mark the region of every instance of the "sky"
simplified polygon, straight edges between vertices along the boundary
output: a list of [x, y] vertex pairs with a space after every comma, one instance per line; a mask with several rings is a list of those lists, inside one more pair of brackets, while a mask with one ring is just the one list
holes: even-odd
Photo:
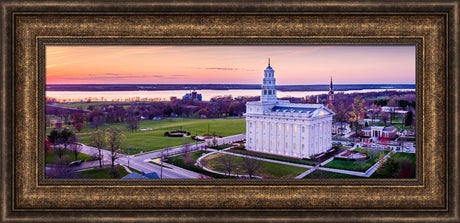
[[415, 84], [415, 46], [282, 46], [275, 46], [46, 46], [46, 84], [53, 84], [261, 84], [264, 72], [270, 58], [271, 66], [275, 71], [275, 77], [278, 85], [290, 85], [329, 84], [331, 75], [335, 84]]

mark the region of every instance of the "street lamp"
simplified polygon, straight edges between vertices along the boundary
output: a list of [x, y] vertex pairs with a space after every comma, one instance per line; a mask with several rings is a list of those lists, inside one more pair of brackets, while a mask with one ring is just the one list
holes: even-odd
[[239, 168], [238, 167], [236, 168], [237, 174], [237, 178], [239, 178], [238, 173]]
[[129, 159], [130, 153], [130, 146], [127, 146], [128, 152], [128, 169], [130, 167], [130, 163]]

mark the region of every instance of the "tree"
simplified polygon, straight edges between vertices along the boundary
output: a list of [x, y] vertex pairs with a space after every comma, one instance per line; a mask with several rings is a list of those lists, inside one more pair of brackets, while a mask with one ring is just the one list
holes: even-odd
[[385, 126], [387, 126], [387, 123], [389, 119], [389, 117], [388, 113], [383, 113], [382, 116], [382, 121], [383, 121]]
[[184, 143], [182, 146], [182, 151], [181, 151], [184, 155], [190, 153], [191, 149], [190, 144], [188, 143]]
[[98, 149], [98, 152], [96, 156], [99, 161], [100, 165], [101, 169], [102, 167], [102, 160], [103, 156], [102, 152], [103, 150], [107, 145], [107, 140], [103, 131], [99, 130], [96, 130], [91, 136], [92, 145]]
[[350, 114], [350, 122], [355, 124], [355, 135], [358, 135], [358, 131], [359, 121], [360, 121], [362, 116], [365, 111], [364, 106], [364, 100], [359, 96], [358, 96], [354, 98], [354, 101], [352, 105], [352, 110]]
[[110, 150], [111, 166], [114, 167], [114, 164], [115, 160], [119, 158], [119, 155], [121, 151], [120, 147], [123, 142], [124, 142], [125, 138], [121, 128], [112, 126], [106, 129], [106, 131], [107, 143]]
[[56, 152], [59, 158], [60, 159], [61, 159], [64, 151], [63, 151], [61, 147], [57, 147], [58, 144], [62, 143], [61, 133], [59, 130], [55, 130], [53, 129], [48, 136], [49, 143], [50, 142], [53, 146], [53, 151]]
[[70, 145], [70, 148], [74, 154], [75, 158], [75, 160], [77, 160], [78, 154], [81, 152], [82, 148], [78, 141], [78, 137], [74, 134], [70, 137], [69, 141]]
[[395, 107], [399, 106], [398, 105], [398, 104], [395, 99], [390, 99], [388, 102], [387, 106], [391, 107], [390, 110], [390, 124], [394, 123], [392, 122], [394, 118], [395, 114]]
[[89, 117], [93, 126], [94, 126], [97, 130], [99, 126], [103, 124], [104, 120], [104, 115], [101, 111], [97, 109], [93, 109], [91, 113], [90, 112]]
[[183, 155], [183, 159], [185, 164], [190, 166], [194, 164], [196, 161], [193, 156], [189, 153], [187, 153]]
[[409, 110], [406, 115], [405, 122], [405, 126], [411, 126], [413, 121], [413, 114], [412, 110]]
[[63, 131], [62, 129], [60, 136], [62, 140], [62, 142], [64, 145], [64, 149], [67, 149], [67, 147], [70, 143], [70, 141], [71, 137], [75, 134], [72, 131], [65, 129]]
[[73, 113], [73, 123], [75, 124], [79, 123], [83, 123], [85, 118], [83, 114], [78, 112], [77, 113]]
[[413, 163], [411, 160], [405, 158], [401, 160], [400, 165], [401, 166], [400, 168], [399, 177], [402, 178], [414, 178], [415, 176], [415, 171]]
[[262, 169], [263, 165], [263, 162], [258, 159], [251, 158], [247, 156], [243, 156], [243, 160], [242, 167], [245, 168], [250, 178], [251, 178]]
[[83, 128], [83, 124], [80, 122], [79, 122], [75, 124], [75, 128], [78, 132], [82, 132], [81, 131]]
[[131, 116], [127, 118], [127, 128], [129, 129], [133, 132], [138, 129], [139, 129], [139, 121], [136, 116]]
[[372, 106], [372, 110], [371, 114], [372, 124], [374, 124], [374, 121], [376, 117], [377, 117], [380, 112], [378, 106], [377, 107], [374, 103]]
[[230, 176], [232, 170], [233, 171], [236, 167], [236, 166], [234, 162], [234, 156], [230, 155], [225, 155], [220, 157], [220, 162], [224, 168], [225, 172]]

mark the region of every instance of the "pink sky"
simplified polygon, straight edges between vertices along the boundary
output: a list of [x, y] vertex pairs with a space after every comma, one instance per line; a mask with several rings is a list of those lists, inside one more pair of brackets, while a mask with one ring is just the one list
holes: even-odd
[[46, 84], [53, 84], [260, 84], [263, 77], [263, 71], [267, 65], [267, 58], [271, 57], [271, 65], [275, 71], [275, 76], [279, 85], [295, 84], [328, 84], [332, 75], [335, 84], [415, 84], [415, 46], [46, 46]]

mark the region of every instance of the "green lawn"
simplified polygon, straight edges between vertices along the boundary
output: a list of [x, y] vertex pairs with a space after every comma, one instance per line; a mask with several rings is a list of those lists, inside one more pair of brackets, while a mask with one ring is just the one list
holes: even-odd
[[[111, 169], [111, 167], [110, 166], [106, 166], [103, 168], [95, 168], [78, 172], [81, 178], [100, 179], [109, 179], [113, 178], [109, 173]], [[123, 167], [118, 165], [119, 166], [116, 166], [120, 174], [120, 178], [119, 176], [118, 179], [123, 177], [129, 174]]]
[[[79, 153], [76, 159], [72, 151], [70, 150], [65, 150], [63, 156], [62, 155], [62, 160], [67, 163], [75, 160], [81, 160], [84, 162], [93, 160], [96, 158], [89, 155], [83, 153]], [[56, 163], [58, 160], [58, 155], [52, 152], [50, 154], [46, 154], [45, 159], [45, 163], [48, 164], [56, 164]]]
[[364, 178], [366, 177], [362, 177], [351, 175], [338, 173], [326, 171], [318, 170], [316, 170], [304, 177], [302, 178], [305, 179], [340, 179], [349, 178], [353, 179], [360, 178]]
[[[267, 178], [293, 178], [298, 175], [308, 170], [308, 168], [287, 165], [269, 162], [261, 161], [263, 164], [261, 171], [258, 175]], [[225, 172], [224, 168], [220, 161], [221, 157], [232, 156], [227, 154], [217, 154], [217, 157], [212, 158], [207, 160], [208, 162], [207, 167], [216, 171]], [[233, 156], [235, 165], [238, 169], [238, 174], [242, 174], [247, 175], [247, 172], [243, 166], [243, 158], [238, 156]], [[231, 173], [236, 174], [236, 169]]]
[[[117, 126], [123, 129], [126, 139], [122, 146], [124, 153], [128, 153], [127, 148], [128, 144], [131, 147], [130, 154], [137, 154], [137, 153], [155, 150], [167, 147], [179, 146], [185, 143], [192, 143], [196, 142], [188, 137], [165, 137], [163, 132], [172, 130], [181, 129], [195, 135], [195, 134], [202, 135], [208, 132], [208, 123], [209, 125], [209, 132], [212, 134], [222, 135], [223, 137], [238, 134], [245, 132], [245, 119], [175, 119], [171, 120], [149, 121], [143, 121], [139, 122], [139, 129], [151, 128], [154, 130], [148, 131], [140, 131], [132, 132], [128, 131], [125, 123], [121, 124], [105, 125], [98, 128], [104, 130], [110, 126]], [[91, 144], [90, 139], [91, 132], [95, 131], [95, 129], [86, 126], [81, 133], [77, 133], [82, 143], [89, 145]]]
[[377, 162], [377, 160], [379, 157], [380, 153], [384, 153], [386, 154], [390, 151], [386, 150], [378, 150], [370, 149], [358, 148], [353, 151], [359, 151], [364, 152], [369, 154], [369, 159], [361, 161], [352, 161], [339, 159], [335, 159], [325, 165], [324, 167], [331, 168], [348, 170], [355, 171], [364, 172]]
[[266, 154], [254, 152], [246, 150], [232, 149], [226, 151], [240, 154], [263, 158], [281, 161], [293, 163], [300, 164], [315, 166], [316, 164], [312, 161], [305, 160], [286, 157], [273, 155]]
[[[179, 156], [168, 157], [167, 161], [166, 162], [170, 164], [202, 174], [208, 176], [215, 178], [229, 178], [223, 175], [213, 173], [205, 170], [200, 167], [193, 165], [195, 164], [189, 165], [185, 164], [184, 162], [183, 155], [177, 155]], [[210, 153], [210, 151], [195, 151], [197, 152], [192, 152], [191, 154], [195, 160], [199, 158], [204, 153]], [[230, 177], [230, 178], [234, 178], [235, 177]]]

